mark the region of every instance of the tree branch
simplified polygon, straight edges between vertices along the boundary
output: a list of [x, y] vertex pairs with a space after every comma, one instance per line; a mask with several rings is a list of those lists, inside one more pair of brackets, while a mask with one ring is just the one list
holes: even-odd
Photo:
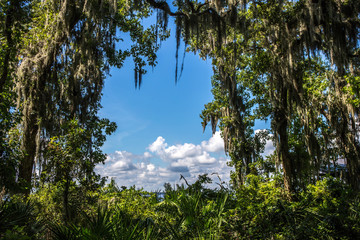
[[155, 0], [146, 0], [151, 6], [157, 9], [163, 10], [165, 12], [169, 15], [172, 16], [187, 16], [183, 13], [179, 12], [172, 12], [170, 9], [169, 5], [165, 2], [158, 2]]

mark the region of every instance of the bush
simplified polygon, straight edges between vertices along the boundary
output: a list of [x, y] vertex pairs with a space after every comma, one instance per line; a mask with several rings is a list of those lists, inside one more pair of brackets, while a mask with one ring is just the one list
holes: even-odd
[[227, 212], [229, 220], [229, 225], [227, 226], [228, 238], [235, 239], [329, 239], [359, 239], [360, 235], [359, 222], [360, 224], [359, 211], [359, 195], [354, 193], [345, 185], [338, 180], [331, 178], [327, 178], [316, 183], [316, 185], [309, 185], [306, 190], [298, 194], [295, 201], [289, 201], [281, 188], [276, 187], [276, 181], [265, 181], [257, 176], [251, 176], [250, 181], [237, 192], [237, 207]]
[[[360, 239], [360, 195], [351, 190], [342, 182], [334, 178], [326, 178], [312, 185], [308, 185], [303, 192], [299, 192], [291, 202], [282, 187], [282, 182], [280, 178], [266, 179], [260, 176], [250, 175], [244, 185], [235, 191], [222, 187], [218, 189], [211, 189], [204, 186], [210, 179], [205, 175], [201, 175], [195, 183], [187, 186], [181, 185], [173, 188], [167, 183], [165, 196], [164, 200], [159, 200], [155, 194], [132, 188], [118, 188], [114, 182], [96, 191], [76, 193], [78, 186], [72, 186], [72, 194], [69, 199], [69, 204], [74, 212], [69, 221], [64, 221], [62, 203], [62, 190], [54, 185], [44, 187], [31, 195], [29, 202], [22, 202], [21, 198], [14, 196], [9, 200], [2, 202], [0, 206], [0, 238], [5, 239], [141, 239], [326, 239]], [[47, 229], [39, 228], [39, 223], [48, 222]]]

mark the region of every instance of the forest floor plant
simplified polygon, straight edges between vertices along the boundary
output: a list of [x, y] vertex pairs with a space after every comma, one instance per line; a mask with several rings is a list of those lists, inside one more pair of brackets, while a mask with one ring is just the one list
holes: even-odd
[[117, 187], [114, 181], [107, 185], [95, 191], [86, 193], [83, 201], [79, 201], [79, 196], [72, 194], [69, 199], [69, 204], [76, 214], [71, 215], [71, 219], [65, 221], [62, 212], [63, 208], [61, 198], [62, 194], [56, 186], [47, 186], [32, 194], [28, 202], [23, 202], [22, 198], [15, 195], [2, 201], [0, 207], [0, 239], [142, 239], [303, 239], [360, 239], [360, 196], [336, 178], [327, 177], [314, 184], [308, 185], [306, 189], [298, 193], [294, 201], [289, 201], [283, 188], [281, 178], [266, 179], [260, 176], [249, 175], [244, 185], [236, 190], [222, 186], [218, 189], [209, 188], [206, 184], [211, 182], [207, 175], [200, 175], [197, 181], [192, 184], [184, 184], [173, 187], [169, 184], [165, 184], [165, 199], [159, 199], [155, 193], [147, 192], [140, 189]]

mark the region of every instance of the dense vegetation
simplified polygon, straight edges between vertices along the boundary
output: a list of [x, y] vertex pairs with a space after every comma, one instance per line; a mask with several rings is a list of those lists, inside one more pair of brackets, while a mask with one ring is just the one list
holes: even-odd
[[250, 165], [260, 160], [264, 133], [254, 134], [253, 127], [256, 120], [271, 119], [271, 133], [276, 145], [275, 161], [282, 165], [281, 171], [284, 175], [284, 186], [288, 192], [293, 193], [310, 183], [318, 180], [321, 169], [334, 163], [340, 158], [346, 159], [347, 171], [346, 181], [355, 189], [359, 190], [360, 186], [359, 103], [359, 17], [360, 5], [359, 1], [324, 0], [309, 0], [287, 1], [280, 0], [260, 1], [183, 1], [176, 1], [177, 10], [173, 13], [165, 2], [148, 0], [153, 6], [162, 9], [165, 13], [176, 17], [178, 38], [183, 37], [190, 50], [197, 52], [204, 58], [211, 57], [214, 68], [214, 101], [207, 105], [203, 113], [204, 126], [211, 122], [214, 131], [219, 121], [227, 151], [232, 157], [237, 185], [241, 185], [250, 171]]
[[[177, 0], [172, 4], [159, 0], [0, 0], [0, 187], [0, 238], [9, 239], [277, 239], [360, 239], [360, 152], [359, 119], [360, 95], [359, 52], [360, 2], [356, 0], [248, 0]], [[98, 116], [104, 81], [111, 67], [121, 67], [127, 56], [134, 59], [135, 86], [140, 88], [147, 66], [156, 66], [156, 52], [162, 40], [169, 36], [168, 24], [169, 16], [175, 20], [177, 45], [175, 81], [178, 81], [178, 52], [180, 44], [184, 41], [187, 51], [197, 52], [202, 58], [211, 58], [214, 67], [213, 90], [214, 100], [206, 106], [201, 115], [204, 129], [209, 122], [214, 132], [219, 126], [234, 170], [229, 188], [220, 183], [220, 189], [206, 189], [209, 178], [204, 174], [192, 185], [173, 187], [166, 183], [164, 199], [158, 199], [157, 195], [132, 188], [118, 188], [114, 182], [105, 186], [105, 179], [94, 171], [95, 165], [103, 163], [106, 155], [100, 150], [107, 136], [116, 130], [116, 124]], [[271, 120], [271, 129], [254, 131], [255, 120]], [[277, 152], [268, 156], [263, 155], [266, 140], [274, 140]], [[157, 21], [147, 29], [140, 23], [156, 11]], [[124, 34], [130, 35], [131, 43], [121, 44]], [[339, 164], [340, 160], [345, 163], [342, 168]]]
[[308, 185], [295, 201], [288, 201], [284, 192], [280, 178], [270, 180], [256, 175], [248, 176], [246, 184], [235, 191], [222, 186], [217, 190], [206, 188], [209, 178], [203, 174], [194, 184], [184, 187], [184, 185], [175, 187], [165, 183], [165, 193], [164, 198], [160, 198], [158, 194], [146, 192], [133, 188], [118, 188], [113, 182], [95, 191], [85, 191], [78, 186], [74, 185], [70, 187], [69, 204], [71, 216], [65, 216], [63, 210], [62, 185], [45, 186], [31, 195], [26, 203], [14, 196], [11, 200], [1, 202], [0, 235], [3, 239], [139, 239], [326, 239], [358, 239], [360, 235], [360, 197], [339, 180], [329, 177], [317, 182], [316, 185]]

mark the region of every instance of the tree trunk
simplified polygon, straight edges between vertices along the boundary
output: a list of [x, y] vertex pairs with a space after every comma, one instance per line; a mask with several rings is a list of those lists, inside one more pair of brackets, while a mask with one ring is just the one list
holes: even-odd
[[287, 121], [285, 118], [279, 125], [279, 133], [278, 131], [279, 139], [279, 148], [280, 158], [283, 166], [284, 176], [284, 186], [285, 190], [289, 193], [294, 193], [293, 174], [293, 164], [291, 159], [289, 156], [288, 136], [287, 135]]
[[288, 92], [287, 88], [282, 85], [281, 84], [279, 94], [279, 100], [276, 101], [278, 106], [276, 106], [277, 109], [275, 110], [273, 122], [274, 124], [275, 133], [277, 136], [277, 152], [279, 160], [282, 164], [284, 175], [284, 187], [290, 198], [292, 193], [294, 193], [294, 176], [293, 163], [289, 155], [288, 135], [287, 130], [288, 132], [287, 107], [288, 109], [288, 95], [287, 97]]
[[359, 158], [360, 154], [360, 147], [356, 145], [355, 140], [356, 139], [349, 139], [348, 143], [347, 141], [347, 146], [345, 146], [345, 151], [347, 164], [348, 176], [348, 181], [353, 190], [358, 191], [356, 192], [360, 191], [360, 163]]
[[30, 193], [31, 187], [31, 182], [34, 164], [36, 153], [36, 137], [38, 130], [38, 122], [37, 115], [32, 108], [29, 107], [28, 111], [31, 111], [27, 115], [24, 124], [24, 131], [22, 147], [24, 154], [23, 158], [19, 166], [19, 177], [18, 181], [20, 184], [21, 190], [27, 197]]
[[348, 182], [352, 189], [356, 191], [360, 191], [360, 148], [359, 144], [357, 140], [357, 132], [358, 130], [355, 123], [349, 123], [348, 114], [344, 106], [340, 111], [341, 121], [337, 120], [333, 124], [335, 128], [343, 149], [343, 154], [346, 160], [346, 167], [348, 172], [346, 177]]
[[65, 179], [65, 183], [63, 193], [63, 207], [64, 213], [63, 217], [65, 222], [69, 221], [70, 220], [69, 207], [69, 197], [70, 181], [69, 171], [70, 171], [69, 169], [66, 173]]
[[359, 159], [355, 158], [351, 159], [347, 159], [348, 168], [349, 174], [348, 179], [349, 177], [349, 184], [351, 185], [352, 189], [358, 192], [360, 191], [360, 172]]
[[[24, 136], [22, 140], [22, 151], [24, 152], [24, 156], [19, 166], [19, 182], [21, 182], [24, 187], [22, 191], [25, 195], [29, 195], [31, 188], [31, 181], [37, 149], [37, 134], [40, 127], [39, 124], [39, 117], [44, 117], [40, 114], [46, 111], [46, 101], [44, 97], [44, 94], [47, 82], [51, 76], [56, 58], [62, 45], [66, 40], [68, 36], [65, 30], [72, 30], [76, 24], [80, 19], [81, 15], [78, 13], [74, 3], [70, 1], [65, 1], [66, 7], [68, 10], [69, 21], [65, 21], [66, 26], [62, 29], [58, 29], [59, 33], [54, 41], [54, 45], [47, 46], [47, 55], [44, 59], [46, 61], [34, 63], [34, 65], [30, 70], [31, 72], [34, 67], [39, 71], [38, 76], [33, 77], [33, 72], [28, 73], [27, 78], [31, 77], [31, 85], [26, 87], [28, 89], [25, 95], [24, 111], [22, 123], [24, 127]], [[35, 55], [39, 52], [36, 48]]]

